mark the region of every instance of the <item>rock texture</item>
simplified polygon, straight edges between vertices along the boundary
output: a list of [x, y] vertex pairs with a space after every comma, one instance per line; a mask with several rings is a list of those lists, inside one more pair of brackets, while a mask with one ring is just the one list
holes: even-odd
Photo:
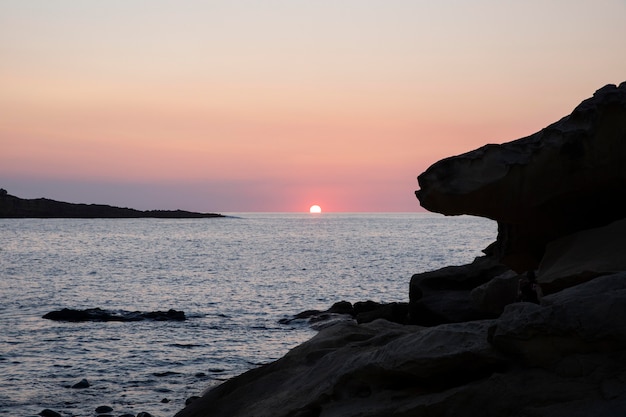
[[[228, 381], [208, 392], [178, 413], [176, 417], [225, 416], [285, 417], [290, 416], [354, 416], [371, 417], [394, 416], [588, 416], [592, 415], [621, 416], [626, 408], [626, 272], [603, 277], [544, 299], [544, 305], [525, 303], [510, 304], [500, 318], [427, 327], [400, 325], [380, 320], [361, 325], [345, 322], [323, 329], [313, 339], [294, 349], [281, 359]], [[616, 318], [606, 322], [607, 314]]]
[[626, 82], [619, 85], [607, 85], [576, 107], [570, 115], [530, 136], [500, 145], [488, 145], [473, 151], [437, 162], [417, 178], [421, 189], [416, 194], [422, 206], [429, 210], [449, 215], [468, 214], [487, 217], [498, 221], [498, 237], [494, 254], [518, 273], [537, 268], [549, 242], [580, 230], [603, 226], [626, 216], [626, 165], [623, 160], [626, 153]]

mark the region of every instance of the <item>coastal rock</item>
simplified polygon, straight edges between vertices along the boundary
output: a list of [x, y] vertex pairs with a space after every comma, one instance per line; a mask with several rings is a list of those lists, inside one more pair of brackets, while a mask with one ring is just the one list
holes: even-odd
[[176, 417], [207, 416], [282, 416], [307, 415], [350, 416], [389, 415], [405, 407], [415, 408], [425, 406], [443, 391], [455, 389], [471, 381], [481, 380], [499, 370], [506, 364], [506, 359], [488, 344], [485, 336], [490, 322], [482, 322], [446, 325], [435, 328], [399, 325], [379, 320], [368, 324], [342, 323], [323, 330], [308, 342], [294, 349], [279, 361], [248, 372], [213, 389], [179, 413]]
[[410, 282], [409, 323], [428, 326], [446, 323], [461, 322], [493, 317], [494, 315], [477, 307], [471, 295], [473, 289], [510, 270], [492, 257], [484, 256], [475, 259], [471, 264], [458, 266], [450, 266], [437, 270], [413, 275]]
[[[440, 161], [419, 177], [421, 189], [417, 194], [424, 208], [450, 215], [472, 213], [498, 220], [498, 240], [471, 264], [418, 274], [411, 277], [407, 325], [379, 319], [364, 324], [351, 320], [332, 323], [279, 360], [244, 373], [208, 391], [176, 415], [180, 417], [256, 416], [261, 417], [406, 417], [419, 416], [552, 417], [623, 416], [626, 405], [626, 264], [624, 260], [626, 225], [626, 85], [606, 86], [576, 108], [571, 115], [528, 138], [497, 146], [492, 144], [464, 155]], [[534, 270], [545, 295], [534, 303], [516, 301], [520, 278], [532, 280]], [[368, 302], [351, 306], [353, 318], [394, 307]]]
[[550, 366], [570, 355], [596, 352], [609, 354], [616, 351], [623, 355], [626, 348], [626, 271], [615, 274], [604, 276], [543, 298], [541, 305], [526, 303], [517, 303], [508, 306], [491, 331], [491, 339], [494, 345], [501, 350], [518, 355], [529, 366]]
[[599, 276], [619, 271], [626, 270], [626, 218], [600, 228], [586, 230], [570, 235], [549, 243], [538, 270], [538, 280], [545, 294], [552, 293]]
[[40, 416], [45, 417], [61, 417], [63, 416], [59, 413], [55, 411], [48, 409], [43, 409], [39, 414]]
[[437, 162], [417, 177], [420, 187], [416, 194], [422, 206], [429, 210], [449, 215], [468, 214], [490, 218], [498, 222], [498, 236], [496, 245], [492, 248], [496, 256], [517, 272], [537, 269], [549, 242], [578, 231], [602, 226], [626, 217], [626, 175], [626, 82], [619, 86], [607, 85], [576, 107], [570, 115], [530, 136], [500, 145], [487, 145], [473, 151]]
[[479, 310], [495, 317], [499, 316], [507, 305], [514, 303], [518, 300], [519, 282], [520, 278], [518, 274], [512, 271], [508, 271], [473, 289], [470, 294], [472, 300], [475, 307]]
[[49, 312], [41, 318], [57, 321], [78, 322], [92, 321], [95, 322], [126, 322], [147, 320], [162, 321], [185, 321], [186, 317], [184, 312], [171, 309], [166, 312], [161, 311], [147, 312], [116, 310], [114, 311], [97, 308], [81, 310], [64, 308], [65, 309]]
[[402, 324], [408, 322], [408, 304], [399, 302], [385, 303], [379, 303], [371, 300], [357, 302], [353, 304], [347, 301], [341, 301], [334, 304], [327, 310], [306, 310], [297, 314], [293, 317], [280, 319], [279, 324], [289, 324], [295, 321], [302, 320], [307, 320], [311, 327], [317, 330], [333, 325], [339, 322], [356, 320], [359, 323], [367, 323], [382, 318], [392, 322]]
[[96, 414], [102, 414], [111, 413], [113, 410], [113, 408], [109, 406], [100, 406], [95, 409]]
[[540, 305], [528, 303], [510, 303], [500, 318], [427, 327], [394, 324], [383, 320], [361, 325], [346, 322], [327, 328], [277, 361], [240, 375], [207, 392], [175, 417], [302, 416], [380, 417], [385, 416], [527, 416], [564, 417], [597, 415], [621, 416], [626, 406], [626, 271], [602, 277], [545, 297]]
[[73, 389], [83, 389], [88, 388], [91, 386], [87, 379], [83, 379], [77, 383], [76, 383], [70, 387]]

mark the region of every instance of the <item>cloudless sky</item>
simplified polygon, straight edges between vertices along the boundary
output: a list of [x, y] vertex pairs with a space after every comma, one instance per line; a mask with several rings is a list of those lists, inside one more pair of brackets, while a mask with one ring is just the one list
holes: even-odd
[[282, 0], [167, 1], [163, 0], [0, 0], [0, 187], [23, 198], [47, 197], [63, 201], [110, 204], [143, 209], [182, 209], [223, 213], [254, 211], [307, 211], [310, 205], [319, 204], [324, 211], [382, 212], [422, 210], [413, 193], [417, 186], [416, 176], [439, 159], [472, 150], [486, 143], [500, 143], [526, 136], [569, 114], [575, 106], [605, 84], [626, 81], [626, 0], [473, 0]]

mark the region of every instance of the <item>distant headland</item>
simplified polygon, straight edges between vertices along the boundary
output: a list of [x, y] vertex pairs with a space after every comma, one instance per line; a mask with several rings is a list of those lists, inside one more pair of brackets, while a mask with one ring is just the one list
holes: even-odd
[[0, 189], [0, 218], [181, 218], [201, 218], [226, 217], [216, 213], [200, 213], [181, 210], [151, 210], [145, 211], [128, 208], [123, 208], [99, 204], [77, 204], [57, 201], [45, 198], [29, 199], [24, 199], [11, 195], [4, 189]]

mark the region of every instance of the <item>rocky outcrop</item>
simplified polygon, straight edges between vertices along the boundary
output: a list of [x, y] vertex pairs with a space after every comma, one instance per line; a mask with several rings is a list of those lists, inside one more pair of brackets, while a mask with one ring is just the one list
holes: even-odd
[[147, 320], [160, 321], [185, 321], [186, 317], [184, 312], [171, 309], [167, 311], [142, 312], [138, 311], [110, 310], [104, 310], [99, 308], [85, 309], [84, 310], [63, 308], [65, 309], [50, 312], [44, 315], [42, 318], [55, 321], [82, 322], [90, 321], [95, 322], [130, 322]]
[[[355, 307], [341, 302], [326, 312], [308, 311], [301, 318], [347, 315], [351, 320], [336, 320], [311, 339], [279, 359], [223, 383], [189, 404], [176, 417], [264, 416], [281, 417], [485, 416], [542, 417], [624, 416], [626, 401], [626, 231], [626, 82], [618, 86], [606, 86], [576, 108], [570, 116], [527, 138], [497, 146], [491, 145], [435, 164], [419, 177], [421, 189], [417, 194], [423, 207], [446, 214], [473, 214], [496, 219], [499, 226], [497, 241], [470, 265], [454, 266], [412, 276], [406, 325], [381, 319], [359, 324], [353, 320]], [[545, 293], [531, 293], [534, 303], [520, 302], [519, 283], [527, 280], [534, 285], [535, 269], [537, 282]]]
[[0, 218], [193, 218], [224, 217], [215, 213], [199, 213], [180, 210], [150, 210], [146, 211], [96, 204], [77, 204], [57, 201], [44, 198], [34, 199], [24, 199], [8, 194], [5, 189], [0, 189]]
[[458, 266], [450, 266], [438, 270], [413, 275], [410, 282], [409, 323], [426, 326], [430, 326], [447, 323], [455, 323], [495, 317], [489, 308], [481, 306], [479, 298], [473, 299], [471, 293], [477, 287], [508, 271], [507, 267], [501, 264], [492, 257], [484, 256], [475, 259], [471, 264]]
[[449, 215], [468, 214], [486, 217], [498, 221], [498, 237], [494, 252], [503, 262], [518, 272], [537, 269], [548, 243], [559, 238], [581, 230], [603, 226], [626, 217], [626, 165], [623, 160], [626, 153], [626, 82], [619, 86], [607, 85], [576, 107], [570, 115], [532, 135], [515, 141], [498, 145], [488, 145], [473, 151], [437, 162], [417, 178], [421, 189], [416, 194], [422, 206], [429, 210]]
[[[543, 305], [516, 303], [508, 306], [500, 318], [428, 327], [399, 325], [380, 320], [367, 324], [343, 323], [323, 329], [314, 338], [289, 352], [285, 357], [228, 381], [206, 393], [179, 413], [176, 417], [227, 416], [285, 417], [290, 416], [352, 416], [371, 417], [394, 416], [562, 416], [621, 416], [626, 406], [626, 272], [603, 277], [544, 299]], [[604, 320], [609, 315], [615, 318], [610, 321]]]

